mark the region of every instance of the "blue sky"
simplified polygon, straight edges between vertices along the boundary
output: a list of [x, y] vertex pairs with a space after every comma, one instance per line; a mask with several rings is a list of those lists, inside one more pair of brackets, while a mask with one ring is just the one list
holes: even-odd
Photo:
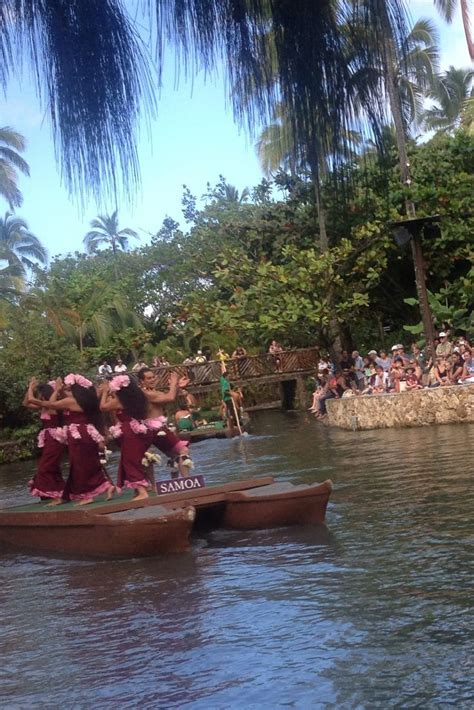
[[[151, 128], [151, 140], [146, 130], [142, 131], [139, 148], [142, 177], [142, 188], [133, 205], [119, 204], [120, 224], [138, 230], [144, 242], [148, 239], [143, 231], [157, 232], [166, 214], [180, 221], [182, 185], [187, 184], [198, 197], [205, 191], [207, 181], [215, 183], [221, 173], [240, 190], [257, 184], [262, 177], [252, 142], [235, 124], [226, 97], [222, 79], [205, 79], [201, 74], [191, 83], [182, 79], [176, 89], [174, 63], [172, 59], [166, 62], [158, 108], [158, 115]], [[28, 221], [30, 228], [44, 243], [51, 256], [82, 249], [82, 239], [99, 208], [92, 200], [82, 209], [79, 202], [69, 197], [65, 188], [61, 185], [59, 172], [55, 159], [48, 120], [44, 117], [30, 83], [26, 79], [10, 83], [6, 98], [0, 102], [0, 125], [10, 125], [23, 134], [29, 141], [25, 157], [31, 167], [31, 178], [21, 178], [20, 187], [24, 196], [24, 204], [17, 212]], [[446, 26], [434, 9], [432, 0], [417, 0], [408, 3], [413, 18], [430, 17], [436, 21], [441, 35], [442, 68], [452, 65], [470, 67], [459, 10], [452, 25]], [[101, 212], [114, 210], [115, 205], [107, 204], [100, 207]], [[8, 209], [5, 202], [0, 209]]]

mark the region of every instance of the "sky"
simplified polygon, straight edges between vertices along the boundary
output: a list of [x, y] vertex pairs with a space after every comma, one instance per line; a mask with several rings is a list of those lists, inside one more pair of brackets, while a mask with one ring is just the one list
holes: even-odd
[[[120, 226], [136, 229], [144, 243], [159, 229], [166, 215], [182, 222], [181, 205], [182, 187], [185, 183], [198, 198], [205, 192], [207, 182], [217, 183], [220, 173], [240, 190], [258, 184], [262, 177], [252, 140], [234, 124], [231, 107], [227, 103], [223, 77], [211, 79], [200, 75], [187, 82], [181, 79], [176, 88], [174, 58], [167, 58], [165, 65], [156, 121], [152, 123], [150, 134], [142, 129], [139, 145], [142, 187], [133, 204], [118, 203]], [[24, 156], [30, 166], [31, 177], [21, 177], [19, 185], [24, 197], [24, 203], [16, 212], [27, 220], [30, 229], [47, 248], [50, 256], [83, 250], [82, 240], [89, 228], [90, 221], [99, 214], [114, 211], [116, 204], [97, 205], [92, 200], [82, 207], [79, 200], [69, 196], [61, 182], [48, 121], [41, 109], [31, 84], [25, 79], [10, 82], [6, 98], [0, 101], [0, 125], [9, 125], [27, 137], [27, 149]], [[408, 3], [412, 18], [428, 17], [435, 21], [439, 29], [441, 42], [441, 68], [470, 66], [459, 9], [452, 25], [446, 25], [435, 10], [432, 0], [413, 0]], [[0, 197], [0, 210], [7, 211], [8, 205]]]

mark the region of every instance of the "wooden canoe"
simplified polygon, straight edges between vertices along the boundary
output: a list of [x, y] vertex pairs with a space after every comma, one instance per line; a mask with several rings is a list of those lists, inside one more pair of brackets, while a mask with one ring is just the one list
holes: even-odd
[[13, 548], [64, 557], [109, 558], [148, 557], [163, 553], [183, 552], [189, 548], [189, 539], [195, 518], [195, 510], [191, 507], [173, 509], [158, 505], [150, 508], [141, 508], [106, 514], [74, 509], [61, 511], [56, 509], [38, 512], [0, 512], [0, 543]]
[[326, 510], [333, 486], [331, 480], [327, 480], [322, 483], [317, 483], [306, 485], [294, 485], [288, 482], [273, 483], [269, 485], [254, 489], [239, 491], [229, 492], [222, 523], [224, 527], [236, 529], [261, 529], [285, 526], [324, 523]]

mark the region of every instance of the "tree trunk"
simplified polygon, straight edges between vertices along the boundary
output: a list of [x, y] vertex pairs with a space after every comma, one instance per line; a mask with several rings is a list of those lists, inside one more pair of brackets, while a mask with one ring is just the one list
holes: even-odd
[[[398, 63], [391, 23], [387, 11], [386, 2], [381, 2], [380, 7], [380, 14], [385, 37], [385, 65], [384, 69], [386, 86], [389, 99], [390, 108], [395, 127], [397, 147], [402, 183], [409, 187], [410, 183], [410, 166], [407, 153], [406, 134], [406, 128], [402, 110], [402, 104], [396, 67]], [[433, 353], [434, 341], [433, 324], [427, 295], [425, 269], [421, 249], [421, 237], [418, 233], [410, 240], [415, 274], [415, 280], [420, 309], [423, 322], [426, 340]], [[411, 199], [407, 198], [404, 203], [408, 219], [414, 219], [416, 215], [415, 205]]]
[[470, 56], [471, 60], [474, 60], [474, 43], [471, 35], [468, 3], [467, 0], [460, 0], [462, 18], [468, 49]]

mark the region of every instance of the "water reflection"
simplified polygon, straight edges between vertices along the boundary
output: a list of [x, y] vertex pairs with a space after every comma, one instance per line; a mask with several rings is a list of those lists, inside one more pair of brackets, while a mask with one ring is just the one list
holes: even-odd
[[[267, 415], [257, 418], [253, 435], [240, 440], [205, 442], [194, 447], [194, 458], [209, 483], [275, 473], [283, 479], [304, 482], [331, 477], [336, 487], [328, 511], [328, 526], [248, 532], [216, 531], [195, 539], [190, 553], [163, 558], [107, 562], [74, 562], [5, 554], [0, 569], [0, 617], [2, 624], [2, 663], [0, 669], [0, 692], [4, 706], [107, 707], [113, 702], [121, 707], [300, 707], [469, 707], [474, 690], [470, 644], [472, 640], [472, 472], [474, 460], [473, 425], [369, 432], [346, 432], [327, 429], [296, 415]], [[19, 498], [32, 466], [0, 467], [0, 486], [7, 503]]]

